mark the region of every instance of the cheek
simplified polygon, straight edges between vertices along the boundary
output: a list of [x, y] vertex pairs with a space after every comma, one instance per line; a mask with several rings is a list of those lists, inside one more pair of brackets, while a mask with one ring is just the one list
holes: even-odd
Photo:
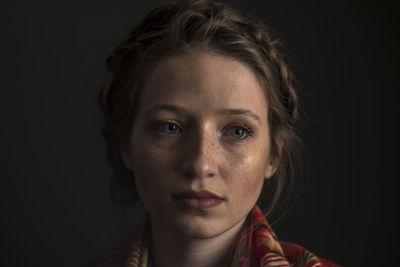
[[231, 177], [228, 182], [231, 184], [231, 195], [239, 202], [247, 203], [250, 202], [255, 202], [258, 198], [264, 182], [266, 166], [266, 163], [268, 159], [268, 146], [264, 145], [262, 145], [247, 151], [235, 160], [229, 161], [225, 169], [226, 171], [226, 177]]
[[264, 168], [265, 164], [264, 161], [256, 156], [253, 155], [246, 158], [240, 166], [235, 172], [239, 181], [236, 187], [236, 190], [240, 191], [239, 195], [242, 195], [243, 201], [246, 199], [257, 199], [264, 180]]
[[146, 142], [142, 140], [134, 142], [138, 145], [131, 149], [132, 153], [133, 171], [138, 192], [142, 200], [149, 198], [153, 198], [166, 190], [167, 186], [170, 182], [165, 174], [169, 172], [166, 170], [172, 166], [172, 160], [165, 151], [155, 146], [150, 145]]

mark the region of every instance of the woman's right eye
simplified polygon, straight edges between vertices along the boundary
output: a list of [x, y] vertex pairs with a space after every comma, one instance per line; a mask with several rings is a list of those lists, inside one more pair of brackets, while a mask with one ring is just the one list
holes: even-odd
[[154, 130], [160, 133], [169, 135], [173, 135], [181, 133], [182, 131], [181, 127], [177, 124], [173, 122], [157, 122], [153, 127]]

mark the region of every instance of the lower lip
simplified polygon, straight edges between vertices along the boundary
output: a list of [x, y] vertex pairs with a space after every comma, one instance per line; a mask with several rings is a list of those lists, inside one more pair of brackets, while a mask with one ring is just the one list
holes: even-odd
[[183, 203], [186, 207], [193, 209], [200, 210], [207, 210], [215, 207], [219, 205], [224, 201], [223, 199], [207, 198], [200, 199], [196, 198], [178, 198], [176, 199]]

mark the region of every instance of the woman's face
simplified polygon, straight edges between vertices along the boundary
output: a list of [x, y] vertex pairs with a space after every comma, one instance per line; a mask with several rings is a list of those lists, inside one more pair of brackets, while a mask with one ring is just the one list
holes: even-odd
[[[231, 58], [195, 50], [187, 54], [164, 59], [155, 68], [141, 92], [128, 148], [121, 150], [126, 167], [133, 171], [140, 197], [151, 218], [152, 223], [159, 223], [173, 231], [177, 231], [191, 237], [204, 238], [216, 236], [243, 222], [247, 215], [258, 199], [265, 178], [269, 178], [275, 170], [270, 158], [270, 142], [267, 103], [262, 89], [255, 75], [248, 67]], [[211, 195], [202, 190], [210, 191]]]

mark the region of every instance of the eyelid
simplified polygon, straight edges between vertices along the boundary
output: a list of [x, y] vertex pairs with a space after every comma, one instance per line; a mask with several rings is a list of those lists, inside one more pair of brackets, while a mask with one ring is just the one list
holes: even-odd
[[151, 124], [151, 129], [158, 131], [157, 130], [159, 129], [156, 129], [166, 124], [173, 124], [177, 126], [179, 130], [178, 132], [179, 134], [183, 132], [181, 124], [179, 122], [172, 120], [158, 120]]
[[233, 138], [234, 140], [243, 141], [247, 139], [248, 138], [253, 136], [254, 132], [252, 127], [244, 123], [233, 123], [228, 125], [224, 128], [223, 133], [224, 133], [228, 130], [234, 127], [239, 127], [244, 129], [246, 134], [244, 138]]

